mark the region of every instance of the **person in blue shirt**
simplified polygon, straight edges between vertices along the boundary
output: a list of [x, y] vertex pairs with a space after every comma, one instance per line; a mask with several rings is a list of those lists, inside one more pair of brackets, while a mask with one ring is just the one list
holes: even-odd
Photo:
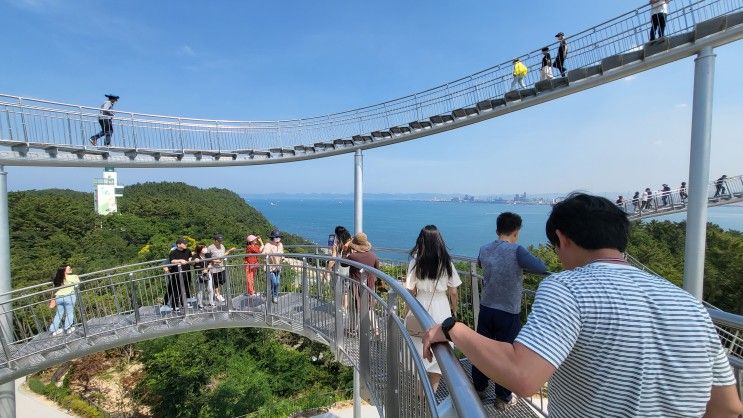
[[[522, 225], [522, 219], [517, 213], [505, 212], [499, 215], [496, 222], [498, 239], [481, 247], [478, 256], [478, 266], [483, 269], [483, 282], [480, 300], [480, 308], [478, 317], [477, 332], [485, 337], [499, 341], [512, 343], [521, 329], [520, 313], [523, 288], [523, 270], [546, 275], [547, 269], [543, 262], [517, 243]], [[511, 391], [495, 383], [495, 405], [497, 409], [505, 409], [513, 400]], [[472, 367], [473, 384], [482, 399], [488, 399], [485, 393], [489, 379], [477, 367]]]

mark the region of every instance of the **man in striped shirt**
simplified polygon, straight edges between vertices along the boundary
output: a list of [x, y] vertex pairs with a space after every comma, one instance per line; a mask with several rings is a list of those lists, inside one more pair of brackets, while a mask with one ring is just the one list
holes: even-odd
[[477, 368], [499, 384], [522, 396], [537, 393], [549, 379], [549, 412], [551, 418], [570, 417], [735, 417], [743, 411], [735, 386], [735, 380], [716, 331], [704, 306], [692, 296], [667, 281], [625, 264], [623, 255], [628, 241], [629, 224], [626, 214], [607, 199], [583, 194], [575, 194], [554, 206], [546, 226], [547, 236], [566, 271], [549, 276], [540, 285], [528, 320], [513, 344], [490, 340], [450, 318], [428, 331], [424, 343], [424, 356], [431, 359], [430, 344], [449, 339], [457, 345]]

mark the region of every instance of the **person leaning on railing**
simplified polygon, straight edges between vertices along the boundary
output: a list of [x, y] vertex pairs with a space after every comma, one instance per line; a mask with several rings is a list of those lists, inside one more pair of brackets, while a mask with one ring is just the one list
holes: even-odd
[[76, 301], [75, 288], [80, 281], [78, 276], [71, 274], [72, 268], [68, 265], [64, 265], [58, 269], [53, 280], [54, 287], [62, 287], [54, 293], [54, 298], [50, 302], [50, 307], [56, 307], [56, 313], [50, 326], [49, 330], [53, 336], [57, 336], [63, 332], [59, 327], [64, 314], [64, 332], [69, 333], [75, 332], [74, 321], [74, 309]]
[[583, 194], [574, 194], [554, 206], [546, 224], [547, 236], [565, 270], [547, 277], [540, 283], [528, 320], [513, 344], [489, 340], [451, 317], [428, 330], [424, 339], [424, 357], [432, 359], [431, 343], [451, 341], [487, 376], [521, 396], [528, 396], [537, 392], [549, 381], [549, 412], [551, 418], [572, 417], [655, 417], [678, 416], [735, 417], [743, 411], [735, 386], [736, 381], [718, 335], [706, 309], [696, 298], [668, 281], [627, 264], [624, 257], [630, 225], [626, 214], [605, 198]]

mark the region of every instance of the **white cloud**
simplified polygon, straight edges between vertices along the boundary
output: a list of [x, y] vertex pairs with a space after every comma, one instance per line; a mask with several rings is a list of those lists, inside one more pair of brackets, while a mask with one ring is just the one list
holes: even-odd
[[189, 46], [189, 45], [185, 44], [181, 46], [176, 51], [177, 55], [187, 57], [195, 57], [196, 55], [195, 51]]
[[684, 103], [679, 103], [674, 106], [674, 107], [678, 109], [687, 108], [688, 106], [688, 104]]

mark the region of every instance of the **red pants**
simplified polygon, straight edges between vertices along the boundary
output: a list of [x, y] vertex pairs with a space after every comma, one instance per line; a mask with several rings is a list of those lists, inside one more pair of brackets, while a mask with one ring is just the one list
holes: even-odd
[[254, 286], [254, 282], [255, 274], [258, 269], [258, 265], [245, 265], [246, 281], [246, 291], [249, 296], [255, 294]]

